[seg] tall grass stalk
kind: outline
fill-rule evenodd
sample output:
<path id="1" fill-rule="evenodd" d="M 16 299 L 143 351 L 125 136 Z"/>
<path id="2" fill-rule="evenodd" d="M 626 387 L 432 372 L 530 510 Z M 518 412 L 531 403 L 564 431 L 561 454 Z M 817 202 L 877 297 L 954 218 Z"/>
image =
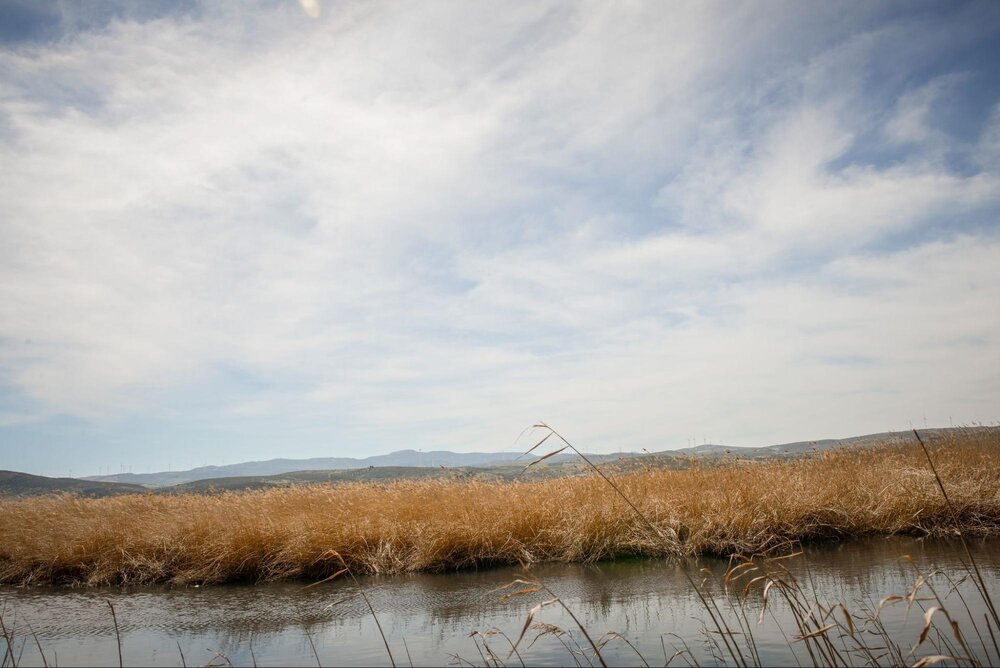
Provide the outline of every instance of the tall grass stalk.
<path id="1" fill-rule="evenodd" d="M 8 659 L 12 668 L 16 668 L 16 662 L 13 651 L 14 641 L 13 629 L 8 630 L 8 629 L 3 619 L 3 611 L 0 611 L 0 632 L 2 632 L 5 643 L 5 651 L 3 661 L 0 665 L 5 666 L 8 664 Z"/>
<path id="2" fill-rule="evenodd" d="M 934 464 L 933 460 L 927 447 L 917 430 L 913 428 L 913 433 L 920 445 L 939 489 L 952 516 L 955 528 L 971 565 L 971 571 L 980 594 L 986 604 L 996 626 L 1000 628 L 1000 620 L 978 565 L 962 532 L 962 523 L 954 505 L 949 498 L 941 478 Z"/>
<path id="3" fill-rule="evenodd" d="M 318 585 L 336 578 L 345 573 L 351 578 L 358 590 L 358 594 L 364 601 L 375 623 L 380 636 L 383 641 L 385 648 L 391 664 L 395 668 L 396 666 L 389 644 L 378 617 L 364 588 L 358 580 L 345 560 L 336 550 L 329 550 L 320 556 L 320 560 L 332 557 L 338 561 L 341 568 L 332 575 L 325 578 L 324 579 L 309 586 L 310 587 Z M 313 645 L 311 637 L 308 636 L 315 655 L 316 653 L 315 646 Z M 316 655 L 317 664 L 319 664 L 319 657 Z"/>
<path id="4" fill-rule="evenodd" d="M 880 664 L 887 656 L 893 665 L 907 665 L 923 643 L 931 643 L 936 653 L 914 660 L 913 666 L 920 667 L 948 661 L 979 666 L 990 662 L 987 646 L 958 584 L 949 579 L 985 652 L 986 657 L 977 657 L 955 619 L 930 581 L 930 577 L 919 573 L 909 596 L 887 596 L 862 620 L 869 633 L 875 633 L 884 644 L 874 647 L 862 637 L 865 628 L 857 629 L 851 613 L 843 603 L 824 605 L 813 582 L 808 560 L 804 562 L 811 593 L 804 589 L 782 560 L 802 556 L 802 551 L 775 558 L 769 556 L 732 559 L 723 579 L 731 616 L 738 631 L 733 631 L 715 598 L 694 581 L 686 569 L 682 570 L 702 604 L 714 630 L 705 634 L 717 647 L 720 638 L 730 658 L 739 666 L 763 665 L 745 606 L 750 591 L 758 585 L 762 600 L 758 624 L 768 609 L 768 596 L 772 591 L 780 594 L 796 626 L 797 636 L 788 645 L 796 662 L 794 643 L 802 643 L 813 666 L 850 666 L 858 656 L 870 665 Z M 994 628 L 1000 629 L 1000 624 L 983 576 L 963 533 L 963 522 L 946 490 L 940 474 L 920 434 L 913 430 L 968 559 L 965 569 L 989 611 L 984 620 L 999 660 Z M 923 611 L 924 624 L 917 642 L 906 654 L 886 631 L 879 617 L 884 606 L 906 600 L 908 606 L 918 603 Z M 529 454 L 554 436 L 564 444 L 538 461 L 568 449 L 574 452 L 624 501 L 635 517 L 659 539 L 665 538 L 652 519 L 646 515 L 615 481 L 560 434 L 543 422 L 533 427 L 547 430 L 545 436 L 529 449 Z M 591 644 L 597 657 L 604 663 L 598 649 L 612 639 L 624 640 L 648 666 L 640 652 L 620 634 L 608 632 L 597 645 Z M 937 605 L 924 609 L 917 596 L 918 590 L 926 585 Z M 737 606 L 730 595 L 730 586 L 748 578 Z M 536 612 L 559 599 L 553 598 L 534 607 L 525 621 L 522 638 Z M 953 641 L 935 624 L 935 616 L 944 616 Z M 511 585 L 530 584 L 537 590 L 546 588 L 540 581 L 531 582 L 521 579 Z M 567 607 L 573 620 L 589 641 L 591 636 Z M 544 633 L 553 633 L 560 629 L 549 626 Z M 739 646 L 737 635 L 742 636 L 745 648 Z M 531 593 L 530 588 L 515 593 Z M 673 656 L 683 656 L 683 650 Z"/>
<path id="5" fill-rule="evenodd" d="M 119 667 L 123 668 L 123 662 L 121 642 L 121 638 L 115 610 L 113 605 L 109 599 L 104 599 L 110 609 L 113 621 L 118 651 Z"/>

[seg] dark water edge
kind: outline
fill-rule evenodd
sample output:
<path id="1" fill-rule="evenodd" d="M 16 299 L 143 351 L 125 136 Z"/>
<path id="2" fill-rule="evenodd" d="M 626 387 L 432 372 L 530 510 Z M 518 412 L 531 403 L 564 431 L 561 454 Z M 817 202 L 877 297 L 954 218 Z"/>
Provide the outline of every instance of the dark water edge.
<path id="1" fill-rule="evenodd" d="M 14 653 L 19 666 L 43 665 L 35 636 L 49 665 L 118 665 L 118 646 L 107 600 L 115 607 L 126 665 L 182 665 L 181 651 L 187 664 L 302 665 L 322 665 L 389 665 L 389 659 L 374 622 L 362 598 L 331 605 L 359 590 L 350 580 L 342 579 L 308 589 L 301 583 L 208 586 L 184 588 L 80 589 L 0 587 L 0 613 L 7 628 L 15 627 Z M 630 641 L 650 665 L 662 665 L 685 641 L 701 665 L 721 663 L 706 641 L 707 614 L 681 569 L 706 582 L 725 601 L 719 585 L 729 562 L 707 557 L 693 562 L 634 558 L 593 564 L 544 564 L 531 569 L 573 611 L 594 639 L 612 630 Z M 493 627 L 516 639 L 532 606 L 549 597 L 540 592 L 503 601 L 497 588 L 511 581 L 517 569 L 500 568 L 473 572 L 364 577 L 360 580 L 381 622 L 397 665 L 439 665 L 462 660 L 482 666 L 487 653 L 474 630 L 486 635 L 487 646 L 509 665 L 520 665 L 503 636 L 486 634 Z M 962 546 L 958 541 L 893 537 L 806 545 L 804 555 L 785 562 L 809 591 L 827 603 L 842 602 L 850 609 L 873 608 L 884 596 L 908 594 L 918 574 L 940 570 L 957 580 L 964 574 Z M 541 610 L 534 621 L 556 625 L 570 632 L 564 636 L 545 635 L 528 647 L 537 632 L 529 631 L 519 649 L 526 664 L 588 665 L 588 658 L 565 649 L 587 644 L 569 616 L 555 605 Z M 769 615 L 757 626 L 758 599 L 750 601 L 754 637 L 763 663 L 790 665 L 811 663 L 800 642 L 791 651 L 786 636 L 795 632 L 785 607 L 771 601 L 782 630 Z M 931 603 L 917 601 L 908 616 L 903 605 L 884 609 L 881 619 L 906 651 L 915 644 L 923 622 L 921 607 Z M 1000 601 L 1000 539 L 975 540 L 972 545 L 991 594 Z M 608 664 L 641 665 L 640 656 L 622 640 L 612 639 L 601 652 Z M 944 599 L 969 636 L 973 651 L 982 650 L 956 592 Z M 980 625 L 985 607 L 967 580 L 958 588 Z M 947 575 L 939 574 L 929 579 L 942 598 L 951 589 Z M 935 652 L 928 647 L 918 650 L 911 659 Z M 686 665 L 684 656 L 671 665 Z"/>

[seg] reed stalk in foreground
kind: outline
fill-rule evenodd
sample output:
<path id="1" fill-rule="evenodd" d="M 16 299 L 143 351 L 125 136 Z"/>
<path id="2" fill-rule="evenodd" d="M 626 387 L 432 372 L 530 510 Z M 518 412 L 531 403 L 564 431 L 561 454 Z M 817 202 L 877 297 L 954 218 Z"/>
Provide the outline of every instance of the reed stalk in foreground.
<path id="1" fill-rule="evenodd" d="M 121 638 L 118 625 L 117 618 L 114 607 L 109 598 L 105 600 L 111 612 L 117 644 L 119 664 L 119 668 L 123 668 L 123 661 L 121 645 Z"/>
<path id="2" fill-rule="evenodd" d="M 950 504 L 943 499 L 921 449 L 913 440 L 862 449 L 830 451 L 794 461 L 688 461 L 685 470 L 661 469 L 616 473 L 612 481 L 622 494 L 609 493 L 608 482 L 593 475 L 524 482 L 443 481 L 433 480 L 307 486 L 210 496 L 149 494 L 100 499 L 60 496 L 0 501 L 0 583 L 97 585 L 322 579 L 347 566 L 353 574 L 435 571 L 521 563 L 590 561 L 626 555 L 673 556 L 755 554 L 792 541 L 894 534 L 929 535 L 994 535 L 1000 533 L 1000 429 L 979 429 L 933 445 L 935 468 L 946 484 Z"/>
<path id="3" fill-rule="evenodd" d="M 701 633 L 715 664 L 746 666 L 781 665 L 842 666 L 925 666 L 941 664 L 980 666 L 998 665 L 1000 654 L 985 641 L 983 634 L 997 632 L 988 616 L 981 629 L 952 578 L 944 572 L 915 573 L 911 590 L 885 596 L 869 608 L 850 609 L 845 602 L 827 602 L 815 588 L 803 582 L 800 571 L 804 569 L 808 580 L 808 557 L 802 552 L 755 557 L 735 556 L 714 595 L 706 588 L 705 593 L 734 630 L 727 632 L 734 655 L 724 648 L 724 637 L 715 632 L 706 620 Z M 545 636 L 555 636 L 578 665 L 577 656 L 606 663 L 600 651 L 612 642 L 623 642 L 646 667 L 653 662 L 622 634 L 609 630 L 587 651 L 577 643 L 572 630 L 535 620 L 545 605 L 539 604 L 529 613 L 517 643 L 534 631 L 529 647 Z M 920 610 L 912 619 L 919 632 L 914 646 L 903 645 L 905 636 L 893 637 L 881 621 L 884 610 L 899 606 Z M 782 655 L 772 642 L 769 655 L 761 656 L 755 636 L 766 615 L 786 640 L 787 654 Z M 670 655 L 663 641 L 664 666 L 681 657 L 690 666 L 702 665 L 700 659 L 684 639 L 666 631 L 662 636 L 672 636 L 680 646 Z M 942 596 L 932 582 L 942 578 L 950 583 L 949 592 Z M 966 633 L 971 629 L 980 644 L 973 645 Z M 511 586 L 537 582 L 529 577 Z M 793 573 L 793 566 L 799 566 L 800 576 Z M 581 625 L 578 631 L 592 637 Z M 465 658 L 462 663 L 477 665 Z M 483 666 L 497 663 L 484 660 Z M 954 597 L 963 602 L 956 607 Z M 774 613 L 779 608 L 781 619 Z"/>
<path id="4" fill-rule="evenodd" d="M 380 636 L 383 642 L 392 667 L 396 668 L 396 664 L 387 639 L 377 615 L 364 588 L 339 553 L 331 549 L 320 558 L 334 557 L 339 562 L 342 568 L 333 574 L 317 582 L 307 586 L 307 588 L 319 585 L 334 579 L 345 573 L 351 578 L 358 590 L 356 596 L 360 596 L 364 601 L 375 623 Z M 309 638 L 318 665 L 319 658 L 311 639 Z M 345 602 L 355 597 L 347 597 L 331 605 Z"/>
<path id="5" fill-rule="evenodd" d="M 978 565 L 962 532 L 960 518 L 954 506 L 948 496 L 945 487 L 927 447 L 917 430 L 913 428 L 913 432 L 926 458 L 932 474 L 950 513 L 971 567 L 970 574 L 974 576 L 974 581 L 980 594 L 987 606 L 994 622 L 1000 629 L 1000 618 L 994 605 Z"/>
<path id="6" fill-rule="evenodd" d="M 804 646 L 812 666 L 893 665 L 917 668 L 950 662 L 977 666 L 1000 664 L 1000 650 L 996 638 L 1000 624 L 982 573 L 963 534 L 961 516 L 950 498 L 929 450 L 915 429 L 914 434 L 952 519 L 969 561 L 963 566 L 990 614 L 982 618 L 994 651 L 993 658 L 959 585 L 947 574 L 943 574 L 951 585 L 950 591 L 957 594 L 966 613 L 966 631 L 970 625 L 980 643 L 974 648 L 932 584 L 931 576 L 918 573 L 913 588 L 907 596 L 888 595 L 872 610 L 852 614 L 844 603 L 824 604 L 813 586 L 811 597 L 782 560 L 801 557 L 801 551 L 782 556 L 745 557 L 735 554 L 724 577 L 726 602 L 736 631 L 732 630 L 716 598 L 683 571 L 697 594 L 715 630 L 703 634 L 719 653 L 712 653 L 721 663 L 723 643 L 729 656 L 739 666 L 763 666 L 747 611 L 749 595 L 756 587 L 761 603 L 757 624 L 762 623 L 768 604 L 769 593 L 776 592 L 784 601 L 798 631 L 788 643 L 791 660 L 801 665 L 795 651 L 796 642 Z M 648 663 L 639 650 L 623 636 L 613 631 L 607 632 L 596 645 L 588 632 L 560 599 L 554 598 L 537 605 L 529 612 L 515 647 L 532 627 L 538 631 L 535 640 L 550 634 L 557 636 L 579 665 L 573 652 L 561 637 L 572 633 L 551 624 L 532 623 L 535 614 L 548 605 L 559 602 L 586 638 L 602 666 L 607 665 L 599 649 L 612 640 L 620 640 L 627 644 L 648 668 Z M 924 623 L 916 644 L 904 655 L 899 643 L 885 629 L 880 618 L 883 608 L 900 602 L 907 602 L 907 610 L 916 603 L 922 609 Z M 543 422 L 534 427 L 546 430 L 546 434 L 529 452 L 555 435 L 564 445 L 549 456 L 569 448 L 579 455 L 652 531 L 662 539 L 663 535 L 616 483 L 556 431 Z M 507 587 L 522 587 L 507 596 L 551 591 L 541 582 L 525 574 Z M 686 652 L 691 665 L 698 665 L 697 659 L 686 644 L 669 658 L 664 644 L 665 665 Z M 917 593 L 924 587 L 929 589 L 937 605 L 925 608 Z M 926 641 L 935 652 L 919 658 L 913 656 Z M 935 615 L 944 617 L 948 623 L 944 634 L 935 622 Z M 743 583 L 742 592 L 730 588 Z"/>

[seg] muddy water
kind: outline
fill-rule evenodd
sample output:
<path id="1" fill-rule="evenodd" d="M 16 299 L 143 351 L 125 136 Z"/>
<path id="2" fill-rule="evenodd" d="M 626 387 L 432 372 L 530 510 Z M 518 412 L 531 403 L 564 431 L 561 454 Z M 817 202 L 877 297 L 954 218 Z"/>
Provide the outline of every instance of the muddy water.
<path id="1" fill-rule="evenodd" d="M 108 599 L 116 611 L 125 665 L 203 665 L 207 663 L 243 665 L 389 665 L 388 654 L 364 601 L 358 598 L 333 606 L 334 602 L 358 591 L 351 581 L 341 580 L 305 590 L 301 583 L 187 588 L 100 589 L 0 588 L 0 606 L 6 627 L 15 626 L 14 654 L 19 666 L 43 665 L 35 637 L 49 665 L 118 665 L 118 647 Z M 686 564 L 656 560 L 635 560 L 589 565 L 544 565 L 532 571 L 573 611 L 595 640 L 607 631 L 617 632 L 636 648 L 615 637 L 601 651 L 608 664 L 642 665 L 637 650 L 650 665 L 661 665 L 685 643 L 700 664 L 720 663 L 719 648 L 707 640 L 704 608 L 682 572 L 683 567 L 716 588 L 722 607 L 730 605 L 717 584 L 727 562 L 706 559 Z M 512 568 L 476 572 L 363 578 L 362 584 L 377 614 L 397 665 L 483 664 L 491 650 L 509 665 L 521 665 L 503 635 L 487 634 L 487 648 L 469 633 L 497 628 L 516 639 L 532 606 L 550 597 L 541 593 L 503 601 L 494 589 L 512 580 Z M 805 555 L 785 562 L 809 591 L 827 602 L 845 602 L 852 610 L 873 606 L 885 596 L 907 594 L 919 569 L 961 575 L 964 553 L 958 543 L 894 538 L 811 545 Z M 553 605 L 538 612 L 536 620 L 572 631 L 564 636 L 544 635 L 531 644 L 539 629 L 530 629 L 519 649 L 525 664 L 586 665 L 595 660 L 586 641 L 566 612 Z M 753 637 L 762 663 L 796 665 L 786 637 L 796 632 L 785 607 L 777 603 L 758 626 L 754 602 Z M 892 606 L 883 612 L 884 622 L 907 652 L 915 642 L 922 623 L 922 610 Z M 997 549 L 1000 541 L 979 542 L 974 546 L 993 596 L 1000 602 Z M 981 627 L 985 607 L 967 581 L 959 590 Z M 968 618 L 959 596 L 952 592 L 945 601 L 961 621 Z M 944 574 L 930 579 L 943 598 L 951 587 Z M 962 622 L 973 650 L 981 645 L 969 622 Z M 793 643 L 801 663 L 811 663 L 801 643 Z M 936 653 L 928 646 L 919 648 L 914 656 Z M 671 665 L 686 665 L 687 656 L 679 656 Z"/>

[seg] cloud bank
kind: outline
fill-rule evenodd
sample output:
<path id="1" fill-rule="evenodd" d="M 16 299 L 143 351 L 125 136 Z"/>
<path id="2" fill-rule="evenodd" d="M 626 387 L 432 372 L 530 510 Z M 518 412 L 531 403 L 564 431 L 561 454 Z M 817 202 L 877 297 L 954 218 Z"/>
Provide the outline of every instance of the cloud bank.
<path id="1" fill-rule="evenodd" d="M 265 2 L 155 11 L 123 4 L 40 14 L 0 49 L 0 445 L 6 468 L 87 473 L 97 461 L 151 468 L 279 456 L 361 455 L 401 448 L 506 449 L 524 425 L 543 418 L 594 450 L 679 447 L 704 437 L 740 446 L 902 428 L 925 417 L 936 424 L 996 421 L 1000 395 L 1000 85 L 996 69 L 1000 12 L 994 4 L 934 5 L 527 4 L 498 10 L 487 3 L 397 5 Z"/>

